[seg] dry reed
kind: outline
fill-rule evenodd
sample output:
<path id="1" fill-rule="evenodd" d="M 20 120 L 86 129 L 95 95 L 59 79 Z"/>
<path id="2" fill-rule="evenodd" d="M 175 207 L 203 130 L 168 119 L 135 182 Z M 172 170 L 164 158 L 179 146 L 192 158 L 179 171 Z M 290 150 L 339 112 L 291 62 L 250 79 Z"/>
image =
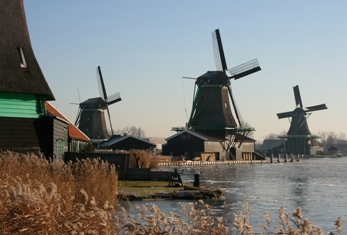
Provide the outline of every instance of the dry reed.
<path id="1" fill-rule="evenodd" d="M 130 216 L 124 208 L 115 209 L 117 190 L 117 176 L 114 167 L 98 160 L 85 160 L 66 164 L 62 162 L 48 161 L 41 156 L 29 155 L 21 155 L 10 152 L 1 152 L 0 157 L 0 234 L 125 234 L 133 234 L 138 235 L 142 234 L 165 235 L 175 234 L 190 235 L 205 235 L 210 234 L 214 235 L 231 234 L 249 235 L 253 234 L 322 235 L 323 231 L 320 227 L 313 225 L 308 219 L 304 218 L 300 206 L 293 213 L 294 219 L 286 213 L 282 205 L 279 211 L 279 223 L 278 227 L 272 227 L 272 219 L 269 213 L 265 212 L 265 224 L 260 224 L 260 233 L 255 233 L 250 221 L 251 215 L 249 205 L 245 202 L 245 212 L 240 212 L 233 217 L 232 231 L 228 231 L 228 223 L 222 218 L 215 218 L 212 213 L 212 207 L 201 200 L 193 204 L 187 204 L 183 206 L 184 214 L 180 215 L 172 212 L 168 215 L 164 214 L 155 204 L 149 209 L 145 206 L 136 206 L 139 216 Z M 339 216 L 335 222 L 336 234 L 342 234 L 342 221 Z"/>
<path id="2" fill-rule="evenodd" d="M 60 234 L 61 227 L 63 223 L 72 228 L 69 223 L 76 220 L 76 224 L 81 224 L 81 220 L 72 219 L 83 214 L 83 218 L 92 218 L 105 217 L 110 209 L 111 211 L 117 204 L 118 177 L 114 166 L 97 159 L 92 160 L 88 159 L 74 163 L 70 162 L 67 164 L 61 161 L 51 161 L 46 159 L 42 156 L 37 156 L 33 154 L 19 154 L 7 151 L 0 153 L 0 217 L 1 225 L 0 230 L 1 234 L 12 234 L 16 233 L 27 234 L 32 234 L 34 230 L 36 234 Z M 89 195 L 90 199 L 85 195 Z M 88 206 L 88 210 L 84 209 Z M 91 216 L 91 212 L 95 213 Z M 98 219 L 98 223 L 102 220 Z"/>
<path id="3" fill-rule="evenodd" d="M 127 152 L 130 156 L 130 160 L 129 167 L 134 168 L 158 168 L 159 164 L 158 156 L 153 154 L 151 151 L 147 150 L 131 150 Z"/>

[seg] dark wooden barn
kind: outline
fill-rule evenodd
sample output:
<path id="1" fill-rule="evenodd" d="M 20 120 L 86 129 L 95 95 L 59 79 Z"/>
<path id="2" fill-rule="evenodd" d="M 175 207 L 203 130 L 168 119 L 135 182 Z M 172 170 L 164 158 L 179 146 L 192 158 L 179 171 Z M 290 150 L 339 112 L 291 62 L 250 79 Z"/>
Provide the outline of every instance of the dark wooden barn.
<path id="1" fill-rule="evenodd" d="M 162 151 L 163 155 L 184 156 L 186 160 L 193 159 L 197 157 L 204 161 L 233 160 L 254 160 L 258 158 L 255 152 L 255 140 L 247 137 L 243 137 L 242 141 L 242 145 L 238 149 L 238 143 L 240 143 L 241 136 L 237 136 L 235 140 L 235 146 L 230 148 L 231 156 L 228 156 L 225 150 L 225 146 L 226 142 L 224 138 L 218 138 L 207 135 L 196 131 L 188 130 L 184 130 L 166 139 L 167 143 L 162 146 Z"/>
<path id="2" fill-rule="evenodd" d="M 328 148 L 328 153 L 333 155 L 336 154 L 341 153 L 341 149 L 337 146 L 333 145 L 332 146 Z"/>
<path id="3" fill-rule="evenodd" d="M 283 138 L 281 139 L 265 139 L 263 143 L 260 151 L 264 154 L 269 157 L 273 154 L 274 156 L 278 156 L 278 154 L 284 155 L 285 154 L 294 154 L 290 152 L 290 147 L 289 147 L 291 143 L 287 140 L 288 139 Z M 312 155 L 323 154 L 323 148 L 322 144 L 315 139 L 309 139 L 307 145 L 306 156 L 307 155 Z"/>
<path id="4" fill-rule="evenodd" d="M 347 154 L 347 144 L 335 144 L 328 146 L 327 149 L 328 154 L 337 155 L 346 156 Z"/>
<path id="5" fill-rule="evenodd" d="M 120 136 L 114 135 L 110 140 L 103 142 L 99 144 L 99 148 L 104 149 L 112 149 L 113 151 L 118 150 L 130 150 L 134 149 L 141 150 L 155 150 L 156 146 L 156 144 L 143 139 L 139 138 L 129 135 L 124 136 Z"/>
<path id="6" fill-rule="evenodd" d="M 274 156 L 278 156 L 278 154 L 284 154 L 284 140 L 278 139 L 265 139 L 261 147 L 260 152 L 270 158 L 271 154 L 274 154 Z"/>

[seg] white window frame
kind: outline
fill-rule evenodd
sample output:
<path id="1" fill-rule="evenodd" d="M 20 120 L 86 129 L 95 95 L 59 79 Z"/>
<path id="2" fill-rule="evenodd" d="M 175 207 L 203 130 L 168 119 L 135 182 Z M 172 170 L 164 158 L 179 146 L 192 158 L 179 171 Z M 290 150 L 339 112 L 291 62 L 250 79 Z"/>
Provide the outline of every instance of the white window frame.
<path id="1" fill-rule="evenodd" d="M 23 49 L 22 47 L 17 47 L 17 50 L 20 62 L 20 66 L 23 68 L 27 68 L 27 66 L 24 54 Z"/>

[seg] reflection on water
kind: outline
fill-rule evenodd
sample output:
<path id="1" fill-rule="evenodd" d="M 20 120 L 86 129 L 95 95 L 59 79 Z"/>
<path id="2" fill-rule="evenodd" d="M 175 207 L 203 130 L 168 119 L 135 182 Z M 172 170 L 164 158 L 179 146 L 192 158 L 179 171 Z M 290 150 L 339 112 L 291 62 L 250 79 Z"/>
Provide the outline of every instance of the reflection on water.
<path id="1" fill-rule="evenodd" d="M 314 224 L 322 227 L 325 232 L 334 230 L 334 221 L 340 215 L 343 221 L 347 221 L 347 192 L 345 182 L 347 175 L 345 168 L 347 162 L 347 158 L 322 158 L 316 159 L 312 158 L 293 163 L 282 163 L 246 165 L 208 165 L 192 167 L 177 167 L 179 172 L 183 172 L 181 176 L 184 183 L 192 184 L 194 180 L 194 172 L 196 169 L 200 171 L 200 184 L 209 187 L 216 187 L 222 189 L 226 199 L 225 201 L 217 200 L 207 200 L 206 203 L 212 204 L 215 216 L 223 216 L 228 222 L 232 221 L 234 213 L 244 210 L 244 200 L 249 203 L 251 211 L 251 222 L 253 226 L 257 228 L 260 223 L 266 223 L 263 214 L 266 211 L 270 212 L 273 219 L 273 226 L 278 226 L 278 211 L 281 205 L 284 205 L 286 213 L 292 214 L 293 210 L 299 206 L 302 206 L 304 217 L 310 219 Z M 172 201 L 138 202 L 133 203 L 150 205 L 154 202 L 163 212 L 168 213 L 171 211 L 178 213 L 182 213 L 180 204 L 185 203 L 192 203 L 195 201 L 177 200 Z M 173 170 L 174 167 L 167 167 L 162 170 Z"/>

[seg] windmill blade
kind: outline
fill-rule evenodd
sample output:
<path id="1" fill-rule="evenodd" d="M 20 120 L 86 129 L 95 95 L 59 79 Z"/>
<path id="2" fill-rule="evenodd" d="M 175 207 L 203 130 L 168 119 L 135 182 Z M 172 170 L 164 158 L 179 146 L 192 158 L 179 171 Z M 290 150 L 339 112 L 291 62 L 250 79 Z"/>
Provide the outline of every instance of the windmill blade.
<path id="1" fill-rule="evenodd" d="M 81 103 L 80 92 L 79 93 L 79 88 L 77 87 L 78 94 L 79 100 L 80 104 Z"/>
<path id="2" fill-rule="evenodd" d="M 114 103 L 118 102 L 122 100 L 119 92 L 117 93 L 116 93 L 107 97 L 107 105 L 110 105 Z"/>
<path id="3" fill-rule="evenodd" d="M 278 113 L 277 115 L 279 119 L 291 117 L 293 116 L 293 112 L 291 111 L 292 112 L 288 112 Z"/>
<path id="4" fill-rule="evenodd" d="M 298 107 L 303 108 L 301 97 L 299 89 L 299 88 L 298 84 L 297 86 L 293 87 L 294 94 L 295 98 L 296 106 L 297 108 L 299 104 L 300 106 Z"/>
<path id="5" fill-rule="evenodd" d="M 309 112 L 315 111 L 327 109 L 326 105 L 324 104 L 319 104 L 321 105 L 309 106 L 311 107 L 306 107 L 307 110 L 304 111 Z"/>
<path id="6" fill-rule="evenodd" d="M 77 128 L 80 122 L 81 114 L 82 110 L 80 108 L 78 111 L 74 125 L 75 125 Z"/>
<path id="7" fill-rule="evenodd" d="M 233 96 L 232 91 L 230 86 L 227 86 L 227 87 L 229 94 L 234 110 L 236 116 L 239 124 L 239 126 L 244 126 L 244 122 L 245 123 L 236 104 L 235 100 Z"/>
<path id="8" fill-rule="evenodd" d="M 107 101 L 107 96 L 105 87 L 102 75 L 100 66 L 98 66 L 97 69 L 97 79 L 99 90 L 100 97 L 105 101 Z"/>
<path id="9" fill-rule="evenodd" d="M 231 78 L 234 78 L 235 80 L 253 73 L 260 71 L 261 69 L 259 65 L 258 59 L 254 59 L 250 61 L 249 61 L 235 67 L 228 70 L 231 75 L 230 79 Z"/>
<path id="10" fill-rule="evenodd" d="M 108 105 L 106 107 L 108 115 L 110 125 L 112 136 L 114 135 L 113 130 L 111 119 L 109 110 Z"/>
<path id="11" fill-rule="evenodd" d="M 220 35 L 219 30 L 220 29 L 216 29 L 212 34 L 213 47 L 215 62 L 217 71 L 223 71 L 223 72 L 227 70 L 226 60 L 225 59 L 224 52 Z"/>

